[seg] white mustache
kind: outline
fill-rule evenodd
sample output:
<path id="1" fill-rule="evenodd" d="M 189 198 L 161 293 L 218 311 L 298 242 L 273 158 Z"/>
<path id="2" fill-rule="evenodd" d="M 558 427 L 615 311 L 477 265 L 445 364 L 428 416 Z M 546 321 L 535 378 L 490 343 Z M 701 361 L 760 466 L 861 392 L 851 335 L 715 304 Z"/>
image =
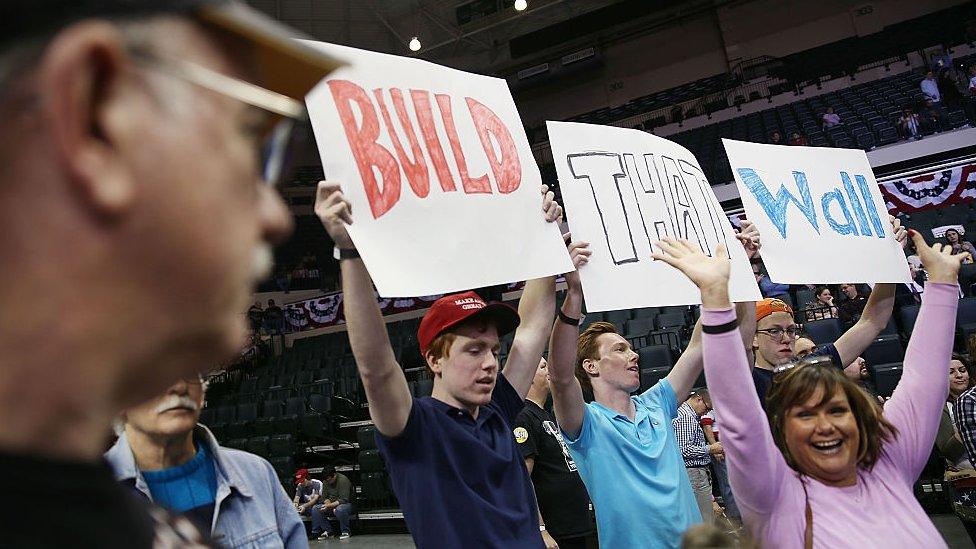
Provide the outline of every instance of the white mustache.
<path id="1" fill-rule="evenodd" d="M 199 408 L 198 403 L 188 396 L 184 395 L 168 395 L 165 398 L 155 409 L 155 413 L 159 414 L 172 409 L 181 408 L 186 408 L 196 412 Z"/>
<path id="2" fill-rule="evenodd" d="M 273 269 L 274 261 L 273 248 L 267 244 L 263 244 L 254 250 L 252 255 L 251 270 L 252 276 L 255 282 L 262 281 L 271 275 Z"/>

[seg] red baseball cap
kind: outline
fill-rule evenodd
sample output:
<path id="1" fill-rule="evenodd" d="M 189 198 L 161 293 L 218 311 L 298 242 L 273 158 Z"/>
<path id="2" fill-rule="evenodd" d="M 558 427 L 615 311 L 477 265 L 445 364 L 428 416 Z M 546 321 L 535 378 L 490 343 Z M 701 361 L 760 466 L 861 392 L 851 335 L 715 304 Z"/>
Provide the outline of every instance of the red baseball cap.
<path id="1" fill-rule="evenodd" d="M 295 477 L 296 481 L 301 482 L 305 480 L 308 476 L 309 473 L 307 468 L 300 468 L 295 473 Z"/>
<path id="2" fill-rule="evenodd" d="M 475 316 L 483 316 L 495 324 L 499 337 L 508 334 L 519 325 L 520 319 L 516 310 L 509 306 L 502 303 L 487 303 L 473 291 L 453 294 L 442 297 L 435 302 L 423 318 L 418 330 L 418 341 L 421 353 L 425 355 L 430 345 L 437 336 L 452 327 Z"/>

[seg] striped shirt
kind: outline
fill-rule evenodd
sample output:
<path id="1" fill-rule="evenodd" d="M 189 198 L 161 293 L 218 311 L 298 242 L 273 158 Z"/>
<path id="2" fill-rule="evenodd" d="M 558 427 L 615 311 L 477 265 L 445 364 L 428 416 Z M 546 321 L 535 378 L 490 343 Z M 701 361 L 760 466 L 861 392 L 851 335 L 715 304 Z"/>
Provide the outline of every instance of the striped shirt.
<path id="1" fill-rule="evenodd" d="M 707 467 L 711 462 L 711 456 L 708 450 L 709 446 L 705 438 L 698 415 L 686 401 L 677 409 L 677 415 L 673 421 L 673 426 L 681 453 L 686 467 Z"/>

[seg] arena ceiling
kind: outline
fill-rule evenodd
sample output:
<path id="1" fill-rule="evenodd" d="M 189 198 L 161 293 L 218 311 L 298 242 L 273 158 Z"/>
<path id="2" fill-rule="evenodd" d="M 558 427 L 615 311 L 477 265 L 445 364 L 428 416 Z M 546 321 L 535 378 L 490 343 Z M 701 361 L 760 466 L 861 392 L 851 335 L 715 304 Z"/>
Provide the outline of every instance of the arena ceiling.
<path id="1" fill-rule="evenodd" d="M 512 61 L 509 50 L 509 40 L 615 5 L 634 5 L 635 0 L 527 0 L 528 6 L 524 11 L 515 11 L 512 0 L 246 0 L 253 6 L 319 40 L 387 53 L 415 56 L 457 68 L 485 73 L 500 73 L 531 61 L 524 58 Z M 681 16 L 682 11 L 713 6 L 714 1 L 683 2 L 643 0 L 640 9 L 647 10 L 650 5 L 656 13 L 658 20 Z M 414 54 L 407 45 L 415 35 L 422 42 L 422 49 Z"/>

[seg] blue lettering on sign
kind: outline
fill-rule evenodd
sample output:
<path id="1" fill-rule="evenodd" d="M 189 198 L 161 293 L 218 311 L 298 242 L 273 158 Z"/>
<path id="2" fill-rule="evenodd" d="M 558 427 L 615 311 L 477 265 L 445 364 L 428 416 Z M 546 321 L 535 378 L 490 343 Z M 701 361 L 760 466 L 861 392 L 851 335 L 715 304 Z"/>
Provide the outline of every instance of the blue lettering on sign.
<path id="1" fill-rule="evenodd" d="M 845 172 L 840 172 L 840 176 L 846 192 L 857 220 L 860 227 L 861 234 L 865 236 L 872 236 L 871 228 L 868 225 L 867 218 L 861 204 L 860 200 L 856 194 L 849 175 Z M 857 234 L 855 230 L 853 234 Z M 827 213 L 825 209 L 825 215 Z"/>
<path id="2" fill-rule="evenodd" d="M 739 168 L 737 170 L 743 182 L 756 198 L 762 208 L 778 230 L 782 238 L 787 238 L 786 214 L 789 203 L 796 205 L 819 234 L 819 230 L 814 203 L 810 193 L 806 177 L 803 172 L 792 172 L 802 199 L 802 203 L 782 185 L 780 187 L 775 198 L 755 171 L 750 168 Z"/>
<path id="3" fill-rule="evenodd" d="M 848 172 L 840 172 L 839 175 L 844 191 L 836 187 L 821 196 L 821 208 L 823 216 L 830 228 L 838 234 L 872 236 L 884 239 L 886 235 L 880 214 L 872 197 L 867 180 L 863 175 L 855 174 L 853 183 Z M 783 238 L 787 238 L 787 212 L 790 203 L 794 204 L 809 222 L 815 231 L 820 234 L 816 211 L 805 173 L 797 171 L 792 172 L 800 196 L 800 200 L 781 184 L 775 197 L 753 168 L 738 168 L 737 171 L 743 183 L 751 192 Z M 844 220 L 836 219 L 830 208 L 832 202 L 836 202 Z"/>
<path id="4" fill-rule="evenodd" d="M 825 218 L 832 230 L 840 234 L 852 234 L 857 235 L 857 229 L 843 195 L 839 189 L 835 189 L 823 195 L 821 199 L 822 210 Z M 830 211 L 829 206 L 831 201 L 837 201 L 847 223 L 841 223 L 834 219 Z"/>

